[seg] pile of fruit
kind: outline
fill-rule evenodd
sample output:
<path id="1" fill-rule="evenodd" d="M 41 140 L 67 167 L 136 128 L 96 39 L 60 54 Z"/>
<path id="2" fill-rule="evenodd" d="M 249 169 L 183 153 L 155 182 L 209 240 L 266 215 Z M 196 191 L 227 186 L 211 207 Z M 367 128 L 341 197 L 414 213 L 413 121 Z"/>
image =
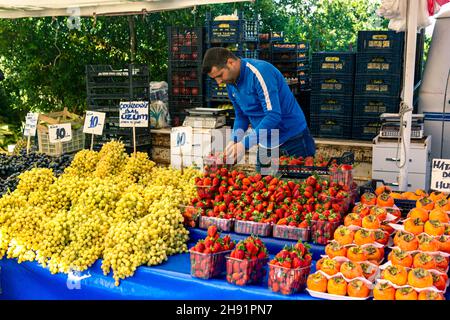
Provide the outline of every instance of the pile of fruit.
<path id="1" fill-rule="evenodd" d="M 242 286 L 251 283 L 257 283 L 261 281 L 266 274 L 265 266 L 266 266 L 268 259 L 268 254 L 267 249 L 263 242 L 258 237 L 250 236 L 237 244 L 235 248 L 227 258 L 226 266 L 227 274 L 226 278 L 228 282 Z"/>
<path id="2" fill-rule="evenodd" d="M 310 247 L 308 244 L 304 244 L 299 240 L 295 245 L 285 246 L 269 263 L 269 269 L 268 287 L 274 292 L 279 292 L 286 295 L 301 291 L 306 284 L 307 276 L 309 275 L 311 266 L 312 258 L 310 251 Z"/>
<path id="3" fill-rule="evenodd" d="M 33 168 L 47 168 L 52 169 L 55 175 L 59 176 L 64 170 L 72 162 L 72 155 L 63 155 L 59 157 L 51 157 L 45 154 L 39 153 L 32 153 L 26 154 L 26 150 L 22 150 L 20 153 L 12 155 L 4 154 L 0 153 L 0 196 L 9 191 L 14 191 L 18 183 L 18 175 Z"/>
<path id="4" fill-rule="evenodd" d="M 206 238 L 202 240 L 199 240 L 195 246 L 191 248 L 190 252 L 191 270 L 191 276 L 208 279 L 222 274 L 225 270 L 225 256 L 228 255 L 235 246 L 235 242 L 231 240 L 229 235 L 221 238 L 215 226 L 210 226 L 208 229 Z"/>
<path id="5" fill-rule="evenodd" d="M 183 218 L 179 208 L 179 204 L 186 204 L 195 194 L 194 178 L 199 174 L 197 170 L 187 169 L 182 173 L 177 170 L 156 167 L 144 152 L 131 156 L 127 156 L 123 143 L 113 141 L 104 145 L 99 152 L 83 150 L 76 154 L 71 164 L 60 177 L 55 177 L 53 170 L 45 168 L 35 168 L 20 175 L 18 185 L 15 191 L 0 198 L 0 259 L 6 254 L 8 258 L 18 258 L 18 262 L 35 260 L 52 272 L 84 271 L 98 259 L 102 259 L 102 269 L 106 275 L 112 271 L 117 286 L 120 280 L 133 275 L 137 267 L 144 264 L 151 265 L 160 264 L 173 254 L 187 251 L 188 232 L 183 225 Z"/>

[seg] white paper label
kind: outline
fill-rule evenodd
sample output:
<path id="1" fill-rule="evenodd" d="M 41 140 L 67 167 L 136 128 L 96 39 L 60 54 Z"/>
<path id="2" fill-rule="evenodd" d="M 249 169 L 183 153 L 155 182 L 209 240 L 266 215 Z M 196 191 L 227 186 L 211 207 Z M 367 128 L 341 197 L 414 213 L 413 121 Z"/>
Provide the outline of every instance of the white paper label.
<path id="1" fill-rule="evenodd" d="M 39 114 L 40 113 L 28 113 L 26 117 L 26 120 L 24 132 L 24 136 L 35 136 L 36 134 L 37 125 Z"/>
<path id="2" fill-rule="evenodd" d="M 171 137 L 171 152 L 174 153 L 181 153 L 181 152 L 186 155 L 191 154 L 192 148 L 192 127 L 174 127 L 176 128 L 172 128 Z"/>
<path id="3" fill-rule="evenodd" d="M 133 101 L 129 102 L 120 102 L 120 120 L 119 127 L 148 127 L 148 120 L 149 116 L 148 111 L 148 101 Z"/>
<path id="4" fill-rule="evenodd" d="M 83 132 L 90 134 L 98 135 L 102 135 L 103 130 L 105 121 L 105 113 L 100 112 L 88 111 L 87 110 L 86 114 Z"/>
<path id="5" fill-rule="evenodd" d="M 69 123 L 65 123 L 63 124 L 50 125 L 48 126 L 49 130 L 49 137 L 50 143 L 67 142 L 72 140 L 72 133 L 71 124 Z"/>
<path id="6" fill-rule="evenodd" d="M 446 193 L 450 193 L 450 159 L 433 159 L 432 164 L 431 190 L 434 190 Z"/>

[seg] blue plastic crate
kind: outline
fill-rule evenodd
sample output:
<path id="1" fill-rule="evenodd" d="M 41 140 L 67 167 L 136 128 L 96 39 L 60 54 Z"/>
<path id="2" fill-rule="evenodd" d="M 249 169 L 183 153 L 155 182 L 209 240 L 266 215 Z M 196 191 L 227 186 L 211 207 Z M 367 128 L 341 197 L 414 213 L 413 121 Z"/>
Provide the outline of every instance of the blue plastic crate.
<path id="1" fill-rule="evenodd" d="M 225 84 L 223 84 L 219 86 L 216 81 L 211 79 L 207 79 L 207 100 L 214 101 L 229 101 L 227 89 Z"/>
<path id="2" fill-rule="evenodd" d="M 325 73 L 348 74 L 353 74 L 355 66 L 355 53 L 351 52 L 317 52 L 312 54 L 312 73 Z"/>
<path id="3" fill-rule="evenodd" d="M 371 140 L 377 136 L 381 128 L 381 122 L 379 117 L 354 117 L 353 122 L 352 135 L 353 139 L 364 140 Z"/>
<path id="4" fill-rule="evenodd" d="M 216 21 L 212 20 L 207 20 L 207 41 L 210 43 L 227 43 L 250 42 L 258 42 L 258 21 L 252 20 L 239 19 L 239 20 Z"/>
<path id="5" fill-rule="evenodd" d="M 405 32 L 399 32 L 383 30 L 377 31 L 359 31 L 357 43 L 358 53 L 369 52 L 383 52 L 395 54 L 402 56 L 404 47 L 404 40 Z"/>
<path id="6" fill-rule="evenodd" d="M 399 97 L 400 93 L 402 79 L 400 75 L 393 75 L 363 74 L 356 74 L 355 79 L 355 95 L 363 95 L 382 96 Z"/>
<path id="7" fill-rule="evenodd" d="M 353 109 L 353 117 L 379 117 L 383 113 L 398 113 L 399 109 L 400 97 L 370 96 L 354 96 Z"/>
<path id="8" fill-rule="evenodd" d="M 354 79 L 353 75 L 327 74 L 318 74 L 312 73 L 312 89 L 314 94 L 331 94 L 348 95 L 352 95 L 353 93 Z"/>
<path id="9" fill-rule="evenodd" d="M 351 115 L 345 116 L 321 115 L 313 115 L 311 114 L 310 118 L 311 124 L 310 128 L 312 135 L 316 137 L 335 138 L 347 139 L 351 137 L 352 133 L 352 120 Z"/>
<path id="10" fill-rule="evenodd" d="M 318 95 L 314 94 L 311 98 L 311 110 L 310 108 L 311 115 L 328 115 L 343 116 L 347 116 L 352 114 L 353 104 L 353 97 L 350 95 Z"/>
<path id="11" fill-rule="evenodd" d="M 403 63 L 403 57 L 396 54 L 394 54 L 379 52 L 381 53 L 358 53 L 356 56 L 356 73 L 361 74 L 380 74 L 401 75 L 402 71 Z"/>

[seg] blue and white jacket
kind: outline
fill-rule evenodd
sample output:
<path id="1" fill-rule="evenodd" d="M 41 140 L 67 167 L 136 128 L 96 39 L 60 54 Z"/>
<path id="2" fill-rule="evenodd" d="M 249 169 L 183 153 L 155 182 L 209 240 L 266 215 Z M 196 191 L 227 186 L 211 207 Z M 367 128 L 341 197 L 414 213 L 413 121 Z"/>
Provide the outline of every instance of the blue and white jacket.
<path id="1" fill-rule="evenodd" d="M 236 116 L 234 124 L 232 139 L 237 142 L 242 141 L 247 150 L 258 143 L 262 146 L 272 148 L 278 146 L 270 144 L 270 129 L 279 129 L 279 144 L 282 144 L 292 137 L 301 133 L 306 129 L 307 125 L 304 114 L 294 96 L 288 86 L 285 79 L 278 69 L 268 62 L 260 60 L 241 58 L 240 76 L 235 84 L 227 84 L 228 95 L 234 107 Z M 252 131 L 244 136 L 242 133 L 248 129 L 250 123 L 252 127 Z M 259 129 L 268 129 L 267 140 L 264 132 Z"/>

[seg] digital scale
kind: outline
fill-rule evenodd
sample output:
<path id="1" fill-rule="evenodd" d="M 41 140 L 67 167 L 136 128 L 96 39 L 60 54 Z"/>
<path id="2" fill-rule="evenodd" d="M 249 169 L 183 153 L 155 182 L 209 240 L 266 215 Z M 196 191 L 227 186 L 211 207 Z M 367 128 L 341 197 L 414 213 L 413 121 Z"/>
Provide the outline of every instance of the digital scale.
<path id="1" fill-rule="evenodd" d="M 400 115 L 393 113 L 384 113 L 379 117 L 382 123 L 380 133 L 380 138 L 393 138 L 398 139 L 400 134 Z M 411 133 L 411 139 L 422 139 L 424 136 L 424 114 L 412 114 Z"/>
<path id="2" fill-rule="evenodd" d="M 226 123 L 226 110 L 222 109 L 214 108 L 195 108 L 186 110 L 188 114 L 183 122 L 183 126 L 189 126 L 195 128 L 199 128 L 212 129 L 219 128 L 223 127 Z"/>

